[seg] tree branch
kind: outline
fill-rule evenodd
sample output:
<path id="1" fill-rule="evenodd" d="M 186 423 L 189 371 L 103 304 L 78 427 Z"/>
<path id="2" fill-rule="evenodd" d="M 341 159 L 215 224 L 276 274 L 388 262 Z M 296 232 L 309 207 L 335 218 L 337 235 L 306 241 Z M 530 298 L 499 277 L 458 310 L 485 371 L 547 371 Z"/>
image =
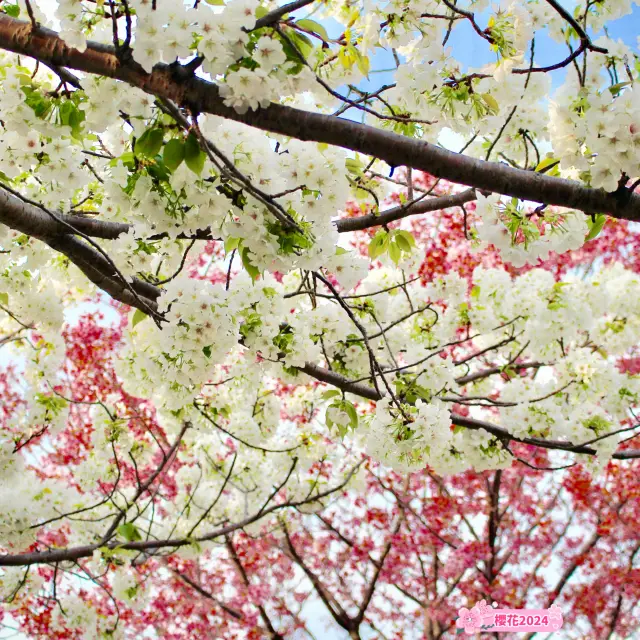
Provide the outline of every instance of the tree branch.
<path id="1" fill-rule="evenodd" d="M 144 91 L 201 113 L 208 113 L 247 124 L 268 131 L 304 140 L 325 143 L 349 149 L 383 160 L 392 166 L 405 166 L 428 172 L 437 177 L 479 189 L 537 202 L 577 209 L 587 213 L 607 213 L 617 218 L 640 220 L 640 195 L 630 193 L 614 194 L 584 186 L 580 183 L 457 154 L 428 143 L 352 121 L 272 103 L 269 107 L 241 114 L 225 105 L 217 86 L 173 65 L 157 64 L 150 74 L 132 60 L 125 62 L 119 60 L 113 47 L 90 41 L 84 53 L 67 46 L 56 32 L 42 28 L 34 32 L 30 23 L 0 13 L 0 48 L 32 57 L 42 62 L 121 80 Z"/>
<path id="2" fill-rule="evenodd" d="M 583 47 L 590 50 L 605 54 L 609 53 L 607 49 L 594 45 L 584 30 L 568 11 L 555 0 L 546 0 L 549 5 L 573 28 L 580 39 Z"/>
<path id="3" fill-rule="evenodd" d="M 349 472 L 343 482 L 322 492 L 297 501 L 291 501 L 270 507 L 262 512 L 254 514 L 236 523 L 217 529 L 197 538 L 176 538 L 156 540 L 145 540 L 129 542 L 112 541 L 104 545 L 98 543 L 74 547 L 14 554 L 6 554 L 0 555 L 0 566 L 27 566 L 35 564 L 48 564 L 67 561 L 76 561 L 80 559 L 90 557 L 96 549 L 104 548 L 109 550 L 120 549 L 148 552 L 169 548 L 179 548 L 198 542 L 212 541 L 245 527 L 272 513 L 288 508 L 293 508 L 320 500 L 345 488 L 361 466 L 361 461 Z"/>
<path id="4" fill-rule="evenodd" d="M 199 594 L 205 598 L 212 601 L 226 613 L 234 618 L 241 621 L 243 618 L 242 614 L 219 601 L 216 597 L 185 574 L 173 568 L 171 570 L 173 574 L 192 588 Z"/>
<path id="5" fill-rule="evenodd" d="M 497 425 L 477 419 L 460 415 L 452 411 L 451 418 L 454 425 L 474 430 L 484 429 L 504 442 L 513 441 L 548 449 L 560 450 L 578 454 L 597 455 L 596 449 L 588 446 L 578 445 L 568 442 L 532 437 L 518 437 L 513 435 L 506 429 Z M 336 387 L 346 392 L 374 401 L 380 400 L 384 395 L 373 388 L 361 383 L 355 383 L 340 374 L 311 363 L 307 363 L 299 370 L 321 381 Z M 640 450 L 624 450 L 613 454 L 613 459 L 631 459 L 640 458 Z"/>
<path id="6" fill-rule="evenodd" d="M 426 199 L 412 205 L 405 205 L 392 208 L 379 214 L 371 214 L 350 218 L 344 218 L 335 222 L 338 232 L 342 233 L 366 229 L 375 226 L 383 225 L 414 215 L 441 210 L 451 207 L 460 206 L 466 203 L 478 199 L 474 189 L 468 189 L 463 192 Z"/>
<path id="7" fill-rule="evenodd" d="M 250 30 L 253 31 L 277 23 L 286 14 L 311 4 L 315 0 L 296 0 L 296 1 L 283 5 L 266 14 L 261 18 L 257 20 L 255 26 Z"/>

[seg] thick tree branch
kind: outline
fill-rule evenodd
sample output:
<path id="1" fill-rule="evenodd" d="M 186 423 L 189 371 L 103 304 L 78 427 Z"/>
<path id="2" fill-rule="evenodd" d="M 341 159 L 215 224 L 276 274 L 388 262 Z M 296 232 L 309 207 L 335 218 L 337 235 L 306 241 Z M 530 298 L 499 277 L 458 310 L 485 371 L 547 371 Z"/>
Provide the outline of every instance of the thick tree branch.
<path id="1" fill-rule="evenodd" d="M 117 239 L 120 235 L 128 233 L 132 226 L 126 223 L 108 221 L 95 217 L 56 213 L 57 220 L 38 207 L 22 200 L 0 186 L 0 222 L 22 233 L 36 237 L 51 236 L 70 233 L 69 225 L 79 232 L 91 237 L 109 240 Z M 413 205 L 393 207 L 377 215 L 369 214 L 357 217 L 340 219 L 335 222 L 338 232 L 345 233 L 382 225 L 410 216 L 458 206 L 476 199 L 476 194 L 472 188 L 459 193 L 426 199 Z M 177 239 L 200 239 L 205 240 L 218 239 L 211 236 L 211 229 L 203 229 L 191 234 L 180 234 Z M 167 234 L 156 234 L 149 239 L 158 239 Z"/>
<path id="2" fill-rule="evenodd" d="M 141 310 L 155 318 L 157 314 L 156 298 L 161 294 L 159 289 L 136 278 L 127 283 L 111 262 L 94 247 L 71 234 L 73 231 L 82 232 L 69 221 L 75 221 L 75 216 L 60 217 L 18 197 L 6 189 L 0 188 L 0 222 L 15 230 L 39 239 L 55 250 L 65 255 L 86 275 L 88 279 L 115 299 Z M 78 216 L 78 220 L 85 220 Z"/>
<path id="3" fill-rule="evenodd" d="M 306 363 L 304 367 L 300 368 L 300 371 L 320 381 L 336 387 L 346 392 L 351 393 L 360 397 L 375 401 L 380 400 L 382 396 L 378 392 L 377 390 L 365 384 L 352 382 L 343 376 L 339 374 L 312 363 Z"/>
<path id="4" fill-rule="evenodd" d="M 126 233 L 132 228 L 131 224 L 103 220 L 94 216 L 89 216 L 56 212 L 55 218 L 48 214 L 41 208 L 16 196 L 6 189 L 0 186 L 0 223 L 24 234 L 40 238 L 44 236 L 52 236 L 72 233 L 67 225 L 71 225 L 75 231 L 94 238 L 113 240 Z M 210 229 L 203 229 L 191 234 L 179 234 L 177 239 L 216 240 L 220 239 L 211 235 Z M 148 240 L 156 240 L 167 236 L 166 232 L 149 236 Z"/>
<path id="5" fill-rule="evenodd" d="M 47 232 L 59 232 L 64 226 L 36 207 L 22 201 L 8 192 L 0 189 L 0 221 L 22 232 L 39 237 L 51 247 L 67 256 L 97 286 L 117 300 L 148 313 L 157 313 L 156 300 L 162 291 L 153 285 L 136 279 L 132 281 L 131 286 L 136 296 L 119 280 L 108 261 L 89 245 L 69 234 L 47 236 Z M 514 441 L 549 449 L 562 450 L 579 454 L 596 455 L 597 450 L 589 446 L 530 437 L 524 438 L 515 437 L 502 427 L 486 422 L 452 413 L 452 424 L 471 429 L 484 429 L 504 442 Z M 312 363 L 307 363 L 299 370 L 316 379 L 363 398 L 375 401 L 381 399 L 384 395 L 374 388 L 362 383 L 352 381 L 339 374 Z M 615 453 L 613 457 L 617 459 L 630 459 L 640 457 L 640 451 L 628 450 Z"/>
<path id="6" fill-rule="evenodd" d="M 87 277 L 92 283 L 115 299 L 128 305 L 139 309 L 149 315 L 155 316 L 157 312 L 157 305 L 155 301 L 160 296 L 161 290 L 151 284 L 135 278 L 130 283 L 131 287 L 137 295 L 133 294 L 117 276 L 108 261 L 90 246 L 72 235 L 61 235 L 59 236 L 41 238 L 45 243 L 53 249 L 67 256 Z"/>
<path id="7" fill-rule="evenodd" d="M 42 209 L 23 200 L 0 186 L 0 223 L 24 234 L 40 238 L 47 236 L 70 233 L 68 227 L 49 215 Z M 58 213 L 57 217 L 90 236 L 107 239 L 114 239 L 129 230 L 129 225 L 99 220 L 83 216 Z"/>
<path id="8" fill-rule="evenodd" d="M 320 142 L 346 148 L 383 160 L 392 166 L 405 166 L 428 172 L 437 177 L 479 189 L 537 202 L 577 209 L 587 213 L 607 213 L 620 219 L 640 220 L 640 196 L 632 193 L 614 194 L 584 186 L 576 182 L 460 155 L 420 140 L 413 139 L 349 120 L 305 111 L 273 103 L 267 108 L 240 114 L 225 105 L 216 85 L 199 78 L 175 65 L 157 64 L 150 74 L 134 61 L 121 62 L 112 46 L 89 41 L 85 52 L 68 47 L 54 31 L 41 28 L 34 31 L 30 23 L 0 13 L 0 48 L 32 57 L 42 62 L 121 80 L 146 92 L 201 113 L 208 113 L 247 124 L 268 131 L 304 140 Z"/>
<path id="9" fill-rule="evenodd" d="M 116 278 L 110 265 L 100 254 L 91 247 L 72 235 L 59 235 L 41 238 L 54 249 L 68 256 L 85 274 L 94 284 L 105 291 L 114 298 L 147 313 L 157 311 L 157 306 L 155 301 L 162 291 L 158 287 L 135 279 L 132 284 L 138 294 L 137 298 Z M 505 429 L 496 425 L 479 420 L 462 416 L 452 413 L 452 424 L 471 429 L 484 429 L 504 442 L 515 441 L 548 449 L 556 449 L 575 453 L 593 455 L 597 453 L 593 447 L 537 438 L 519 438 L 512 435 Z M 313 363 L 306 363 L 300 371 L 316 379 L 363 398 L 375 401 L 379 400 L 384 396 L 378 390 L 365 384 L 352 381 L 337 373 L 333 372 Z M 14 205 L 22 207 L 23 216 L 13 216 L 10 221 L 20 230 L 26 233 L 40 231 L 46 214 L 41 211 L 43 218 L 36 215 L 37 207 L 23 207 L 24 203 L 7 192 L 3 195 L 0 190 L 0 222 L 4 222 L 8 219 L 7 208 L 2 206 L 3 202 L 10 202 Z M 613 454 L 615 459 L 630 459 L 640 457 L 640 451 L 627 450 Z M 7 196 L 15 199 L 11 202 Z"/>

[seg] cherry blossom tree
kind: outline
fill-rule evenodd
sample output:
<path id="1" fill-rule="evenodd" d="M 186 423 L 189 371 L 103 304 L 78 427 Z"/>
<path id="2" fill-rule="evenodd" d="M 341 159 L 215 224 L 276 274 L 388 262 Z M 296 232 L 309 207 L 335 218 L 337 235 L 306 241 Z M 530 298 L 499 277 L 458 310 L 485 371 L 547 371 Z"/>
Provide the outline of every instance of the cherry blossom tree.
<path id="1" fill-rule="evenodd" d="M 615 630 L 621 636 L 637 628 L 637 572 L 632 563 L 638 549 L 634 513 L 638 506 L 636 470 L 627 463 L 611 464 L 594 480 L 582 465 L 550 472 L 550 456 L 540 449 L 517 445 L 520 460 L 508 470 L 440 476 L 428 470 L 406 475 L 391 472 L 368 460 L 363 469 L 365 487 L 337 493 L 325 507 L 308 512 L 298 506 L 285 518 L 250 534 L 240 530 L 225 537 L 210 553 L 127 555 L 122 551 L 102 559 L 96 569 L 86 562 L 38 564 L 6 607 L 25 632 L 32 636 L 67 637 L 82 636 L 73 609 L 90 592 L 94 614 L 111 620 L 116 629 L 132 637 L 155 630 L 159 635 L 180 638 L 189 635 L 225 637 L 291 637 L 315 626 L 305 608 L 314 598 L 324 602 L 337 627 L 357 638 L 373 633 L 383 637 L 448 637 L 459 608 L 481 599 L 494 600 L 513 607 L 545 607 L 559 602 L 565 614 L 565 622 L 603 638 Z M 119 384 L 112 366 L 127 318 L 124 312 L 114 324 L 105 328 L 104 316 L 86 315 L 64 334 L 66 347 L 65 372 L 74 401 L 70 424 L 43 466 L 53 478 L 69 466 L 78 467 L 93 448 L 85 433 L 94 429 L 86 407 L 98 397 L 120 395 L 119 402 L 132 418 L 128 425 L 141 441 L 150 441 L 158 427 L 149 403 L 128 396 Z M 151 499 L 166 509 L 177 496 L 170 472 Z M 7 414 L 21 403 L 7 371 L 3 379 L 3 406 Z M 136 481 L 135 453 L 122 463 L 121 488 Z M 57 546 L 63 538 L 40 538 L 45 545 Z M 75 573 L 83 576 L 83 581 L 64 580 Z M 113 451 L 124 450 L 119 439 Z M 100 487 L 108 496 L 113 486 Z"/>
<path id="2" fill-rule="evenodd" d="M 309 598 L 321 601 L 337 626 L 352 637 L 447 637 L 459 608 L 484 598 L 515 607 L 563 604 L 576 634 L 625 635 L 637 629 L 634 520 L 640 319 L 636 221 L 640 216 L 639 59 L 626 44 L 608 38 L 606 25 L 632 11 L 630 1 L 578 3 L 573 14 L 555 1 L 457 4 L 444 0 L 380 3 L 300 0 L 283 6 L 251 0 L 182 3 L 159 0 L 62 0 L 54 4 L 23 1 L 0 3 L 0 352 L 1 592 L 10 621 L 34 637 L 136 637 L 152 631 L 163 637 L 291 637 L 310 630 L 304 608 Z M 496 61 L 471 69 L 447 43 L 456 32 L 480 39 Z M 549 66 L 536 62 L 536 41 L 561 43 L 570 53 Z M 374 84 L 375 73 L 392 73 L 394 82 Z M 453 151 L 443 145 L 452 136 L 465 141 Z"/>

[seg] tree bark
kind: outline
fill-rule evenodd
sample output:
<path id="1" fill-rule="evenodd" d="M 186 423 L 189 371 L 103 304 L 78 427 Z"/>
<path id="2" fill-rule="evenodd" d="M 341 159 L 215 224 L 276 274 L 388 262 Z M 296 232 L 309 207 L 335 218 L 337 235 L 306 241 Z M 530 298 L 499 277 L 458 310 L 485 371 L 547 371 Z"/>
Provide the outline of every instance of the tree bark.
<path id="1" fill-rule="evenodd" d="M 247 124 L 271 132 L 307 141 L 314 141 L 341 147 L 383 160 L 392 166 L 405 166 L 427 172 L 437 177 L 484 191 L 494 192 L 521 199 L 580 210 L 586 213 L 605 213 L 621 219 L 640 220 L 640 196 L 625 190 L 615 193 L 608 193 L 601 189 L 594 189 L 577 182 L 461 155 L 428 143 L 338 117 L 305 111 L 273 103 L 268 107 L 240 114 L 225 105 L 216 85 L 198 77 L 178 64 L 157 64 L 150 73 L 133 60 L 121 61 L 112 46 L 89 41 L 84 53 L 67 46 L 56 32 L 41 27 L 34 29 L 30 23 L 0 13 L 0 48 L 31 57 L 42 62 L 121 80 L 148 93 L 171 101 L 196 113 L 208 113 Z"/>

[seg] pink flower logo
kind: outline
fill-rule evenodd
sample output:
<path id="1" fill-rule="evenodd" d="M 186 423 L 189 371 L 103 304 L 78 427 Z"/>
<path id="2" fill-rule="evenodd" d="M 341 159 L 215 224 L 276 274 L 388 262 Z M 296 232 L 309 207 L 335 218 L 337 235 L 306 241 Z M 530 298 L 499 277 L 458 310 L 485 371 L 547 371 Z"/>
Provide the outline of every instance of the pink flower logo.
<path id="1" fill-rule="evenodd" d="M 476 613 L 480 618 L 481 621 L 486 616 L 492 615 L 494 612 L 493 608 L 487 604 L 485 600 L 482 600 L 473 606 L 472 612 Z"/>
<path id="2" fill-rule="evenodd" d="M 549 608 L 550 620 L 550 628 L 553 630 L 557 630 L 561 628 L 563 623 L 563 619 L 561 610 L 558 606 L 554 604 Z"/>
<path id="3" fill-rule="evenodd" d="M 474 633 L 481 625 L 481 617 L 479 613 L 475 608 L 471 610 L 464 608 L 458 610 L 459 616 L 456 622 L 456 626 L 463 629 L 468 634 Z"/>

